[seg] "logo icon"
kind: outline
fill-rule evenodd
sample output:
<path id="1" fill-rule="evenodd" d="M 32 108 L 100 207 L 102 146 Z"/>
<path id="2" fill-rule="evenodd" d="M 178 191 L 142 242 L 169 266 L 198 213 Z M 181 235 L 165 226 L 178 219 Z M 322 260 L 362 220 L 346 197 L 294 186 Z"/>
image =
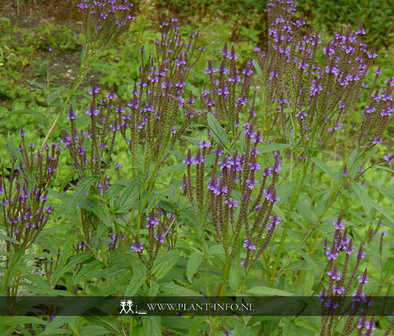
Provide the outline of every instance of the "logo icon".
<path id="1" fill-rule="evenodd" d="M 138 311 L 138 307 L 137 305 L 133 306 L 133 301 L 131 300 L 122 300 L 121 302 L 120 300 L 121 311 L 120 309 L 120 314 L 130 314 L 128 313 L 135 314 L 146 314 L 146 312 L 144 311 Z"/>

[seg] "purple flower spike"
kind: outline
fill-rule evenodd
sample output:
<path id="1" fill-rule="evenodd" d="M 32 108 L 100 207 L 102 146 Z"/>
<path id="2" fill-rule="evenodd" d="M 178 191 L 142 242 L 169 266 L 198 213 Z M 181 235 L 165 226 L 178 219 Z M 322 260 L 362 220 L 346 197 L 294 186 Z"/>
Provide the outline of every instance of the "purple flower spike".
<path id="1" fill-rule="evenodd" d="M 141 253 L 142 252 L 144 248 L 144 244 L 140 242 L 137 243 L 132 245 L 131 244 L 131 249 L 132 249 L 138 253 Z"/>
<path id="2" fill-rule="evenodd" d="M 250 250 L 256 250 L 256 246 L 251 242 L 248 241 L 250 240 L 245 240 L 243 246 L 244 247 Z"/>
<path id="3" fill-rule="evenodd" d="M 146 228 L 147 227 L 155 226 L 159 224 L 159 219 L 155 217 L 148 217 L 147 220 Z"/>

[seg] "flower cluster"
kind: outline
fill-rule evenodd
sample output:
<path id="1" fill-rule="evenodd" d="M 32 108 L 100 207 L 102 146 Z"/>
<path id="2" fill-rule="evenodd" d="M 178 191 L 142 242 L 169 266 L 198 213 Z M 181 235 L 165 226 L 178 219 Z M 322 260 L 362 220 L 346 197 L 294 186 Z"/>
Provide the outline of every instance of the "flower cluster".
<path id="1" fill-rule="evenodd" d="M 210 80 L 209 87 L 204 88 L 200 95 L 201 104 L 205 112 L 214 114 L 218 120 L 227 121 L 227 126 L 230 130 L 234 125 L 238 126 L 239 122 L 239 115 L 245 108 L 249 101 L 250 87 L 254 71 L 254 61 L 250 58 L 242 69 L 238 68 L 236 62 L 237 56 L 233 47 L 229 51 L 226 44 L 223 50 L 221 50 L 222 60 L 220 64 L 217 68 L 213 66 L 211 61 L 208 62 L 208 66 L 204 72 L 208 75 Z M 248 113 L 254 115 L 254 111 L 252 107 Z"/>
<path id="2" fill-rule="evenodd" d="M 1 217 L 8 237 L 17 243 L 6 240 L 8 252 L 13 245 L 15 250 L 20 249 L 24 249 L 32 245 L 39 234 L 46 224 L 54 207 L 47 205 L 48 198 L 48 189 L 57 167 L 60 153 L 60 146 L 54 143 L 49 146 L 44 146 L 44 156 L 40 150 L 36 151 L 33 144 L 27 145 L 24 140 L 25 134 L 23 129 L 20 134 L 22 140 L 19 149 L 18 161 L 14 158 L 8 175 L 6 175 L 6 169 L 2 166 L 2 173 L 0 177 L 0 193 Z"/>
<path id="3" fill-rule="evenodd" d="M 328 284 L 320 293 L 322 306 L 326 316 L 322 316 L 322 335 L 328 335 L 331 327 L 337 314 L 330 314 L 329 311 L 339 311 L 343 314 L 358 315 L 366 313 L 365 309 L 371 304 L 363 289 L 364 285 L 368 283 L 367 272 L 367 268 L 363 271 L 362 275 L 356 276 L 362 259 L 366 256 L 363 250 L 363 244 L 360 244 L 358 251 L 355 254 L 356 259 L 352 270 L 349 269 L 351 256 L 355 250 L 353 246 L 353 239 L 348 236 L 347 230 L 342 223 L 343 214 L 340 214 L 337 220 L 333 222 L 335 229 L 333 240 L 330 247 L 326 238 L 323 246 L 327 260 L 327 265 L 325 277 Z M 343 335 L 350 335 L 356 328 L 360 329 L 359 325 L 359 321 L 355 320 L 355 316 L 349 316 L 344 326 Z M 346 299 L 349 294 L 354 296 L 350 303 Z M 368 329 L 369 325 L 365 324 L 361 329 Z M 352 294 L 351 287 L 357 288 Z M 343 260 L 341 268 L 339 260 Z M 359 283 L 355 284 L 357 278 Z"/>
<path id="4" fill-rule="evenodd" d="M 243 263 L 245 268 L 250 267 L 258 258 L 268 245 L 275 229 L 279 225 L 281 218 L 273 215 L 273 206 L 279 199 L 276 193 L 275 185 L 277 180 L 277 174 L 281 170 L 279 153 L 274 152 L 274 165 L 263 170 L 258 160 L 258 153 L 257 146 L 262 140 L 258 132 L 253 131 L 253 125 L 247 122 L 244 126 L 246 136 L 245 145 L 245 150 L 242 154 L 236 151 L 231 155 L 225 155 L 219 147 L 214 149 L 204 141 L 200 143 L 200 147 L 196 155 L 192 156 L 190 150 L 184 162 L 187 166 L 187 174 L 184 175 L 182 188 L 192 205 L 196 200 L 200 211 L 207 209 L 211 215 L 217 238 L 226 251 L 234 255 L 237 249 L 240 235 L 245 232 L 246 238 L 243 245 L 246 249 L 246 257 Z M 205 159 L 206 155 L 214 155 L 214 164 L 208 172 L 209 180 L 205 188 Z M 196 181 L 193 185 L 191 170 L 192 165 L 196 170 Z M 263 236 L 266 229 L 265 239 Z"/>
<path id="5" fill-rule="evenodd" d="M 149 271 L 153 265 L 154 261 L 157 256 L 160 249 L 165 239 L 169 249 L 175 248 L 176 240 L 175 230 L 176 226 L 174 224 L 176 219 L 174 214 L 166 211 L 158 207 L 154 208 L 146 218 L 146 234 L 137 234 L 134 239 L 134 243 L 131 245 L 131 249 L 137 253 L 140 259 L 147 267 Z M 143 258 L 143 251 L 146 250 L 147 258 Z"/>
<path id="6" fill-rule="evenodd" d="M 93 48 L 103 48 L 111 42 L 115 40 L 118 36 L 128 28 L 130 22 L 134 19 L 133 12 L 133 3 L 128 0 L 80 0 L 82 1 L 76 6 L 81 10 L 83 18 L 83 29 L 85 41 L 84 42 L 87 47 Z"/>
<path id="7" fill-rule="evenodd" d="M 363 146 L 370 147 L 379 143 L 382 142 L 382 135 L 384 130 L 391 120 L 391 115 L 394 110 L 393 98 L 392 94 L 394 85 L 394 76 L 391 79 L 385 82 L 386 88 L 374 91 L 374 87 L 371 88 L 371 92 L 366 107 L 365 107 L 361 116 L 362 122 L 358 136 L 358 143 Z M 385 157 L 385 158 L 388 163 L 391 159 Z M 378 77 L 379 73 L 377 73 L 376 78 Z"/>
<path id="8" fill-rule="evenodd" d="M 176 18 L 169 22 L 163 22 L 161 38 L 155 41 L 156 53 L 147 55 L 143 47 L 141 51 L 141 65 L 139 69 L 139 78 L 132 92 L 132 96 L 127 105 L 130 110 L 123 116 L 124 121 L 119 129 L 128 144 L 133 158 L 137 157 L 137 147 L 143 144 L 145 151 L 145 162 L 157 156 L 159 149 L 174 145 L 176 139 L 182 135 L 195 114 L 191 106 L 194 101 L 193 96 L 184 97 L 187 76 L 197 53 L 202 52 L 197 50 L 196 45 L 198 34 L 191 34 L 187 42 L 180 37 L 179 29 Z"/>
<path id="9" fill-rule="evenodd" d="M 301 143 L 308 142 L 322 144 L 328 140 L 332 134 L 343 127 L 342 121 L 347 114 L 353 111 L 361 91 L 364 86 L 363 82 L 372 59 L 376 57 L 376 53 L 367 49 L 360 37 L 366 32 L 361 28 L 354 32 L 348 31 L 335 34 L 334 38 L 322 49 L 324 56 L 324 63 L 318 62 L 319 56 L 319 50 L 318 45 L 322 43 L 317 33 L 312 33 L 303 19 L 292 19 L 295 8 L 293 1 L 276 0 L 271 2 L 268 7 L 269 28 L 268 33 L 269 37 L 267 51 L 262 51 L 257 47 L 256 52 L 262 72 L 264 106 L 266 106 L 265 125 L 272 125 L 278 134 L 284 137 L 286 132 L 290 132 Z M 379 106 L 379 114 L 386 122 L 392 108 L 386 101 Z M 371 126 L 369 119 L 365 122 L 370 126 L 363 129 L 370 135 L 372 127 L 380 129 L 374 137 L 381 135 L 383 124 L 379 119 L 378 126 Z M 369 114 L 376 107 L 373 103 L 366 109 Z M 385 91 L 380 98 L 386 98 L 391 93 Z M 360 135 L 365 138 L 365 131 Z"/>
<path id="10" fill-rule="evenodd" d="M 92 96 L 92 101 L 85 114 L 89 116 L 89 127 L 85 130 L 81 129 L 77 129 L 76 123 L 77 113 L 74 112 L 71 106 L 67 118 L 70 122 L 70 134 L 63 130 L 63 136 L 61 141 L 68 150 L 71 156 L 73 168 L 77 170 L 80 178 L 83 178 L 90 175 L 95 175 L 101 177 L 97 187 L 103 192 L 105 177 L 105 171 L 109 166 L 115 142 L 116 135 L 124 121 L 124 113 L 125 111 L 120 102 L 116 102 L 114 98 L 116 97 L 115 93 L 112 91 L 105 96 L 99 99 L 97 96 L 99 90 L 93 82 L 93 87 L 88 91 Z"/>

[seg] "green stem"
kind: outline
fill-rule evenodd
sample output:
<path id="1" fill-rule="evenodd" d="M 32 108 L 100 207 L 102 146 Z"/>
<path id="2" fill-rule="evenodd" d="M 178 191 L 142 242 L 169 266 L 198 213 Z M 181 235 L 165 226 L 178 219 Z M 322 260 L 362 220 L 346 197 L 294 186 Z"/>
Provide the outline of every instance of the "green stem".
<path id="1" fill-rule="evenodd" d="M 298 170 L 297 176 L 291 198 L 289 210 L 287 214 L 284 228 L 282 234 L 279 249 L 275 261 L 273 269 L 271 274 L 275 275 L 278 267 L 280 258 L 281 258 L 287 232 L 289 228 L 290 220 L 293 210 L 301 192 L 306 176 L 306 173 L 308 169 L 310 160 L 307 160 L 306 164 L 303 170 Z M 276 276 L 272 276 L 270 280 L 270 287 L 272 287 Z M 300 175 L 302 171 L 303 173 L 300 182 Z"/>
<path id="2" fill-rule="evenodd" d="M 24 249 L 19 249 L 14 255 L 8 263 L 6 273 L 4 277 L 2 286 L 1 291 L 1 296 L 8 296 L 8 292 L 9 284 L 11 281 L 12 283 L 13 275 L 16 272 L 15 267 L 21 259 L 24 253 Z"/>

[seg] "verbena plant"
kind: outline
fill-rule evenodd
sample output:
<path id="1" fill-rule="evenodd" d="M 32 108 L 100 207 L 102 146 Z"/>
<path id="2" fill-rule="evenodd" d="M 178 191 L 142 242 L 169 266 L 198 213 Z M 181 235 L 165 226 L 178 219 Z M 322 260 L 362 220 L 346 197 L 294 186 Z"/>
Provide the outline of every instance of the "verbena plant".
<path id="1" fill-rule="evenodd" d="M 20 131 L 21 144 L 17 147 L 7 140 L 11 160 L 3 165 L 0 182 L 1 236 L 4 241 L 1 288 L 3 296 L 44 294 L 90 296 L 214 295 L 218 296 L 277 295 L 321 296 L 324 309 L 334 312 L 337 308 L 326 296 L 388 296 L 392 293 L 391 244 L 384 236 L 392 233 L 392 216 L 388 211 L 392 197 L 386 185 L 390 176 L 391 154 L 378 152 L 391 117 L 393 79 L 388 80 L 384 89 L 376 88 L 378 70 L 363 109 L 358 107 L 371 61 L 377 55 L 360 40 L 364 29 L 339 33 L 323 47 L 317 33 L 311 32 L 302 19 L 294 18 L 294 4 L 288 0 L 268 3 L 268 40 L 264 49 L 257 48 L 248 60 L 239 60 L 234 46 L 225 45 L 219 58 L 210 60 L 198 88 L 188 79 L 203 50 L 198 41 L 198 33 L 183 35 L 176 19 L 161 22 L 161 36 L 151 45 L 141 49 L 138 75 L 129 93 L 118 92 L 116 85 L 109 90 L 94 81 L 85 99 L 77 100 L 74 92 L 105 49 L 124 31 L 132 17 L 132 4 L 127 1 L 85 1 L 79 4 L 84 16 L 83 48 L 79 75 L 39 148 L 26 142 L 26 131 Z M 62 317 L 53 312 L 49 318 L 3 318 L 0 323 L 3 333 L 17 331 L 25 334 L 88 333 L 94 325 L 96 334 L 159 335 L 163 333 L 220 335 L 224 334 L 273 335 L 290 333 L 330 335 L 369 335 L 375 330 L 387 336 L 393 327 L 388 318 L 344 316 L 242 317 L 175 318 L 163 317 Z M 54 143 L 46 145 L 62 116 L 70 125 Z M 63 172 L 59 183 L 53 183 L 57 169 Z M 31 259 L 39 257 L 36 267 L 31 267 Z"/>

